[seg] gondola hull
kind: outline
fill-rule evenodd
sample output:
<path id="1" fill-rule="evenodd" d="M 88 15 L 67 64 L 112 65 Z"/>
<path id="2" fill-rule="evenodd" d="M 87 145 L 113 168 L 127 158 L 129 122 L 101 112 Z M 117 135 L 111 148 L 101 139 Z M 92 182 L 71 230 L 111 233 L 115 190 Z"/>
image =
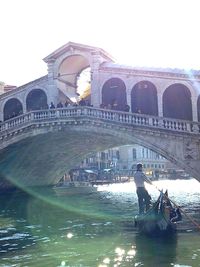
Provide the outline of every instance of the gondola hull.
<path id="1" fill-rule="evenodd" d="M 180 217 L 178 218 L 176 213 L 175 209 L 172 206 L 166 199 L 165 194 L 161 194 L 158 199 L 156 203 L 145 213 L 144 214 L 136 215 L 134 219 L 135 223 L 135 225 L 140 233 L 151 236 L 164 236 L 175 233 L 176 231 L 176 222 L 181 219 L 180 218 Z M 175 220 L 174 218 L 177 218 L 179 219 Z"/>
<path id="2" fill-rule="evenodd" d="M 171 234 L 176 232 L 176 223 L 171 223 L 171 222 L 166 220 L 164 217 L 162 218 L 155 216 L 144 214 L 146 215 L 143 215 L 135 216 L 135 225 L 138 229 L 140 233 L 151 236 L 162 236 Z"/>

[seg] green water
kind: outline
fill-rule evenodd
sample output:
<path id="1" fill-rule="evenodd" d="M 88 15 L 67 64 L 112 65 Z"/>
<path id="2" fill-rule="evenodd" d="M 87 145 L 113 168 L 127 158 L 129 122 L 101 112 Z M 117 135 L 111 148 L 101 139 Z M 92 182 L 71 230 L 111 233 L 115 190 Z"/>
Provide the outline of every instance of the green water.
<path id="1" fill-rule="evenodd" d="M 51 189 L 35 189 L 25 193 L 21 192 L 0 196 L 0 267 L 8 267 L 13 266 L 18 267 L 56 267 L 60 266 L 81 267 L 123 267 L 130 266 L 165 267 L 172 266 L 179 267 L 200 267 L 200 232 L 189 219 L 184 217 L 182 222 L 178 226 L 177 235 L 172 238 L 162 239 L 154 239 L 141 236 L 134 227 L 133 217 L 137 212 L 137 201 L 133 182 L 127 184 L 115 185 L 104 187 L 99 187 L 96 193 L 83 195 L 69 194 L 59 196 Z M 186 180 L 184 181 L 164 181 L 155 183 L 161 188 L 168 188 L 170 197 L 180 205 L 187 214 L 200 223 L 200 184 L 195 180 Z M 152 187 L 147 187 L 153 199 L 157 198 L 158 192 Z"/>

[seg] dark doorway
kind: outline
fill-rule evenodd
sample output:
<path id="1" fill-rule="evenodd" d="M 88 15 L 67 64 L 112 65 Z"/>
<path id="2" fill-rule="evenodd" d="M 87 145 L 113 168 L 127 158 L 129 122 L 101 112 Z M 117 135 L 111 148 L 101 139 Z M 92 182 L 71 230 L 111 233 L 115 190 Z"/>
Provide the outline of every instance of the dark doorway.
<path id="1" fill-rule="evenodd" d="M 190 91 L 185 85 L 181 84 L 173 84 L 166 89 L 163 95 L 163 116 L 177 119 L 190 120 L 191 122 L 192 118 L 192 110 L 191 95 Z"/>
<path id="2" fill-rule="evenodd" d="M 14 117 L 21 115 L 23 112 L 23 108 L 21 103 L 18 99 L 14 98 L 10 99 L 6 102 L 6 103 L 4 107 L 3 114 L 4 112 L 4 121 L 5 121 Z"/>
<path id="3" fill-rule="evenodd" d="M 44 91 L 40 89 L 35 89 L 30 92 L 29 93 L 26 100 L 27 111 L 36 110 L 46 109 L 48 108 L 47 101 L 47 97 Z"/>
<path id="4" fill-rule="evenodd" d="M 155 88 L 154 84 L 148 81 L 141 81 L 134 86 L 131 92 L 131 111 L 134 113 L 139 113 L 157 116 L 158 114 L 158 110 L 157 93 L 156 86 Z"/>
<path id="5" fill-rule="evenodd" d="M 124 83 L 121 79 L 117 78 L 112 78 L 105 82 L 104 86 L 103 84 L 102 93 L 102 105 L 105 107 L 110 108 L 116 110 L 125 111 L 127 105 L 126 88 L 125 84 Z"/>

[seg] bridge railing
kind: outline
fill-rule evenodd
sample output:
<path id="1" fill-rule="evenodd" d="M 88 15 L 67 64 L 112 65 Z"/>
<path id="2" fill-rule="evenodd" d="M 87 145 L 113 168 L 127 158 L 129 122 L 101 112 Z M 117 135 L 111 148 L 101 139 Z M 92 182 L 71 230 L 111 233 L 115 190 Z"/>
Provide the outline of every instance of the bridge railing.
<path id="1" fill-rule="evenodd" d="M 6 121 L 0 124 L 0 136 L 10 131 L 36 123 L 42 123 L 47 121 L 52 122 L 69 120 L 71 118 L 75 119 L 77 118 L 84 117 L 108 121 L 112 121 L 114 123 L 142 126 L 147 127 L 173 131 L 179 132 L 196 133 L 200 133 L 200 123 L 196 122 L 174 119 L 133 113 L 102 109 L 91 107 L 81 107 L 71 107 L 55 109 L 33 111 L 19 116 Z"/>

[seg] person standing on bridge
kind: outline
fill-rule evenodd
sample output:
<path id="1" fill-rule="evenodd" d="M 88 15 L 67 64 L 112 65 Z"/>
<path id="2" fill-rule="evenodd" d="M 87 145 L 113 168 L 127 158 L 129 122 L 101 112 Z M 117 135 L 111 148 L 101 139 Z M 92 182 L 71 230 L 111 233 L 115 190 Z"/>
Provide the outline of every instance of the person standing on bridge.
<path id="1" fill-rule="evenodd" d="M 134 174 L 134 180 L 136 187 L 136 191 L 138 198 L 139 210 L 139 214 L 145 213 L 143 212 L 146 211 L 150 208 L 151 198 L 151 197 L 145 187 L 144 182 L 151 184 L 147 177 L 145 175 L 142 171 L 142 164 L 140 163 L 137 164 L 137 169 L 135 173 Z"/>

